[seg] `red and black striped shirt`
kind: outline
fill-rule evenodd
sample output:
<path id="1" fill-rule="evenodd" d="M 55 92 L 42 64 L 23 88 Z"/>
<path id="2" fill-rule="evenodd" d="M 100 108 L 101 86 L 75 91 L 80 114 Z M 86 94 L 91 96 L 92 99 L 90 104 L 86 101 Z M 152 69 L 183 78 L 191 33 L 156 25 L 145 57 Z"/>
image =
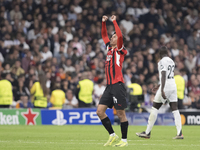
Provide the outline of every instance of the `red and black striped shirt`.
<path id="1" fill-rule="evenodd" d="M 118 37 L 117 46 L 114 48 L 113 49 L 110 45 L 110 41 L 107 35 L 106 26 L 105 22 L 102 22 L 102 37 L 107 48 L 107 55 L 105 63 L 105 70 L 107 82 L 108 85 L 114 84 L 118 82 L 122 82 L 124 83 L 122 71 L 122 66 L 124 59 L 125 55 L 127 54 L 127 50 L 124 48 L 123 43 L 123 39 L 122 34 L 120 30 L 120 29 L 117 24 L 116 21 L 113 21 L 114 27 L 115 25 L 115 30 Z"/>

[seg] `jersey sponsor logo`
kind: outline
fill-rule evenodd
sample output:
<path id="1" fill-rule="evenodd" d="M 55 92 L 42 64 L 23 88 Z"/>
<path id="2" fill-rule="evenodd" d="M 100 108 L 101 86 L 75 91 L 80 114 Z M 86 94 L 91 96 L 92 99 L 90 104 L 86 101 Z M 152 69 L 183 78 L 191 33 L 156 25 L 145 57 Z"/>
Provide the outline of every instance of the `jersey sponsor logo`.
<path id="1" fill-rule="evenodd" d="M 112 55 L 107 55 L 106 61 L 110 61 L 112 57 Z"/>
<path id="2" fill-rule="evenodd" d="M 116 99 L 113 95 L 113 102 L 116 103 L 117 103 L 117 97 Z"/>

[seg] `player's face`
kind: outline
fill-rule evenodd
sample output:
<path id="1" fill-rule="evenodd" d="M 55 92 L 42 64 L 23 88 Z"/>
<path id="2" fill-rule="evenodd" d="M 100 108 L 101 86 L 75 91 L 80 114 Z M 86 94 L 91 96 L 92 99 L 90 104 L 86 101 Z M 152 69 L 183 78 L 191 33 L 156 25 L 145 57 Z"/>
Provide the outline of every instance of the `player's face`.
<path id="1" fill-rule="evenodd" d="M 114 34 L 111 38 L 110 45 L 113 46 L 117 45 L 117 40 L 118 38 L 116 34 Z"/>

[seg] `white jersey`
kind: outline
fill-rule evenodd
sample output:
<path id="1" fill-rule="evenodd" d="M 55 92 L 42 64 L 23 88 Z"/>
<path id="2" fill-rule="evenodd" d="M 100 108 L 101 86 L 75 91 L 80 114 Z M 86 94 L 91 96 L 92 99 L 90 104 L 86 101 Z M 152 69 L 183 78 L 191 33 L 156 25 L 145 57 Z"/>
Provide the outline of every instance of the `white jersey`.
<path id="1" fill-rule="evenodd" d="M 161 78 L 162 74 L 161 73 L 162 71 L 166 71 L 166 80 L 165 84 L 164 91 L 168 91 L 171 90 L 176 89 L 176 84 L 174 78 L 174 74 L 175 64 L 173 60 L 171 58 L 167 57 L 163 57 L 158 63 L 159 78 L 160 88 L 161 86 Z"/>

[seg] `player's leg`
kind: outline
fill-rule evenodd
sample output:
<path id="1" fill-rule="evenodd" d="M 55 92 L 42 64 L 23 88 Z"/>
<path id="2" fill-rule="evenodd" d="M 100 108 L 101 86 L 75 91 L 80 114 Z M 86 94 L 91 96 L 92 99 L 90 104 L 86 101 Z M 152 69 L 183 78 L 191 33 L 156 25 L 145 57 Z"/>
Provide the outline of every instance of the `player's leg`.
<path id="1" fill-rule="evenodd" d="M 117 112 L 117 116 L 119 117 L 121 125 L 120 123 L 121 130 L 122 136 L 122 137 L 120 142 L 114 145 L 114 147 L 121 147 L 128 146 L 127 138 L 128 126 L 128 121 L 126 117 L 125 110 L 116 110 Z"/>
<path id="2" fill-rule="evenodd" d="M 117 112 L 117 116 L 119 117 L 120 121 L 121 124 L 120 124 L 122 136 L 122 138 L 120 142 L 114 145 L 114 147 L 121 147 L 128 146 L 127 137 L 128 125 L 128 121 L 126 117 L 125 108 L 127 107 L 126 96 L 126 92 L 125 85 L 122 83 L 117 83 L 113 85 L 112 86 L 112 91 L 111 89 L 113 96 L 114 106 Z"/>
<path id="3" fill-rule="evenodd" d="M 177 128 L 177 133 L 176 137 L 172 138 L 175 139 L 183 139 L 182 130 L 181 117 L 177 106 L 177 102 L 170 102 L 170 106 L 175 120 L 176 130 Z"/>
<path id="4" fill-rule="evenodd" d="M 108 107 L 108 106 L 100 104 L 99 104 L 97 108 L 97 111 L 96 112 L 101 121 L 103 125 L 110 135 L 114 134 L 114 131 L 112 127 L 110 119 L 108 117 L 105 112 Z"/>
<path id="5" fill-rule="evenodd" d="M 145 132 L 147 135 L 150 134 L 151 131 L 154 125 L 157 118 L 158 111 L 160 107 L 161 107 L 163 103 L 159 103 L 153 102 L 153 106 L 151 110 L 150 116 L 149 116 L 147 128 Z"/>
<path id="6" fill-rule="evenodd" d="M 163 103 L 161 101 L 161 93 L 159 89 L 156 94 L 154 99 L 152 108 L 150 114 L 149 119 L 148 117 L 148 122 L 147 126 L 146 131 L 144 131 L 140 133 L 136 133 L 136 135 L 143 138 L 148 138 L 146 139 L 150 138 L 150 133 L 154 125 L 157 118 L 158 110 L 162 105 Z"/>
<path id="7" fill-rule="evenodd" d="M 103 94 L 101 98 L 96 112 L 100 119 L 103 125 L 108 132 L 109 133 L 109 137 L 108 141 L 104 144 L 104 146 L 108 146 L 112 144 L 114 142 L 118 140 L 118 136 L 115 134 L 113 129 L 111 123 L 110 119 L 108 117 L 105 112 L 108 107 L 111 108 L 112 108 L 113 104 L 112 95 L 110 95 L 109 90 L 109 88 L 107 87 Z"/>

